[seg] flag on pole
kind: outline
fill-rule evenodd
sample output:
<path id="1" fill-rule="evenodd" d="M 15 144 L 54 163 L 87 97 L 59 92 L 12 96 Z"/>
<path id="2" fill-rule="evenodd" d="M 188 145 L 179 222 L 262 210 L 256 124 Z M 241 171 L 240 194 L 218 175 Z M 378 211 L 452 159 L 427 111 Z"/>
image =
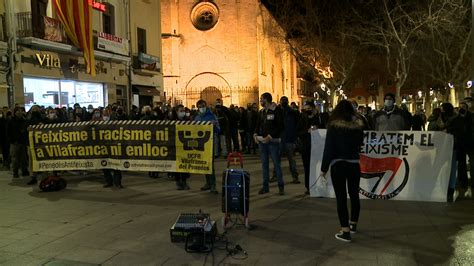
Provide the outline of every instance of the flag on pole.
<path id="1" fill-rule="evenodd" d="M 95 63 L 92 32 L 92 8 L 89 4 L 89 0 L 55 0 L 53 1 L 58 17 L 58 18 L 64 27 L 66 33 L 76 47 L 79 47 L 83 52 L 87 72 L 93 76 L 95 76 Z"/>

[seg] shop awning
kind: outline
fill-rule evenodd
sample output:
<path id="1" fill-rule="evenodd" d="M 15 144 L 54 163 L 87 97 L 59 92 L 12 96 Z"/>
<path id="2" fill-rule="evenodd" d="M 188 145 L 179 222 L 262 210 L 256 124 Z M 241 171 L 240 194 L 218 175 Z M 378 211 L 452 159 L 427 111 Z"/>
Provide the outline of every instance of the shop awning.
<path id="1" fill-rule="evenodd" d="M 133 85 L 132 88 L 133 88 L 133 92 L 134 94 L 138 94 L 144 96 L 160 96 L 160 91 L 157 90 L 156 87 L 148 86 Z"/>

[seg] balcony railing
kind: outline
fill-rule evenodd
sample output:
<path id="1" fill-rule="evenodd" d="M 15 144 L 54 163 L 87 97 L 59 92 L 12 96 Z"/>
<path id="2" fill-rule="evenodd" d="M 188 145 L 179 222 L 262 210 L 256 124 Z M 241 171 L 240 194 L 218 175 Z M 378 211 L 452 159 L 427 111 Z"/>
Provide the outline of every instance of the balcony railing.
<path id="1" fill-rule="evenodd" d="M 143 70 L 155 72 L 160 72 L 161 70 L 161 61 L 160 57 L 155 56 L 139 52 L 137 55 L 133 55 L 133 68 L 136 70 Z"/>
<path id="2" fill-rule="evenodd" d="M 17 31 L 17 35 L 19 38 L 30 37 L 34 37 L 52 41 L 62 43 L 69 43 L 67 36 L 63 27 L 59 21 L 53 18 L 43 16 L 39 23 L 33 23 L 32 12 L 22 12 L 16 14 Z"/>

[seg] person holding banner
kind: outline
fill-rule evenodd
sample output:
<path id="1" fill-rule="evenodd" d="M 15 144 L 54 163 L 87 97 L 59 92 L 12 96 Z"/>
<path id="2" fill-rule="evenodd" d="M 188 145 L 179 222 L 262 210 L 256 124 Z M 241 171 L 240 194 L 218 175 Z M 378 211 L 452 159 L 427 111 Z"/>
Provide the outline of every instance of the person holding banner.
<path id="1" fill-rule="evenodd" d="M 177 190 L 189 190 L 190 188 L 188 184 L 187 185 L 187 180 L 190 176 L 190 173 L 186 173 L 176 172 L 177 173 L 173 173 L 175 177 Z M 189 121 L 189 120 L 186 116 L 185 107 L 181 104 L 180 104 L 176 106 L 175 118 L 174 116 L 172 120 L 181 121 Z"/>
<path id="2" fill-rule="evenodd" d="M 308 195 L 310 194 L 309 189 L 310 162 L 311 156 L 311 131 L 318 129 L 321 125 L 321 121 L 320 117 L 315 108 L 315 104 L 311 101 L 309 101 L 304 104 L 302 114 L 297 127 L 298 131 L 298 135 L 300 143 L 300 150 L 302 158 L 304 170 L 305 180 L 304 178 L 306 191 L 305 194 Z"/>
<path id="3" fill-rule="evenodd" d="M 454 140 L 452 162 L 451 166 L 451 170 L 448 189 L 447 194 L 447 202 L 454 202 L 459 194 L 459 192 L 456 188 L 456 184 L 458 175 L 461 174 L 458 168 L 458 162 L 460 158 L 461 154 L 465 154 L 465 150 L 470 148 L 472 146 L 471 133 L 471 128 L 470 124 L 465 121 L 461 116 L 455 113 L 453 105 L 450 103 L 443 103 L 441 106 L 441 118 L 444 125 L 441 129 L 449 134 L 453 135 Z"/>
<path id="4" fill-rule="evenodd" d="M 384 99 L 384 108 L 375 113 L 374 119 L 375 123 L 374 128 L 377 131 L 394 131 L 405 130 L 407 126 L 408 122 L 405 118 L 404 114 L 402 109 L 395 105 L 395 95 L 392 93 L 386 93 Z"/>
<path id="5" fill-rule="evenodd" d="M 331 168 L 331 179 L 336 196 L 339 221 L 342 228 L 340 232 L 335 235 L 336 239 L 346 242 L 351 242 L 351 233 L 355 233 L 360 211 L 359 187 L 360 179 L 360 148 L 363 143 L 363 130 L 364 124 L 357 114 L 350 101 L 342 100 L 335 108 L 329 119 L 325 145 L 321 168 L 321 174 L 322 178 L 326 178 L 326 174 Z M 351 211 L 350 222 L 347 205 L 347 192 L 349 193 L 351 204 Z"/>
<path id="6" fill-rule="evenodd" d="M 207 106 L 207 102 L 201 99 L 197 103 L 198 108 L 198 112 L 195 117 L 193 121 L 208 121 L 213 123 L 214 127 L 214 131 L 213 135 L 214 139 L 214 143 L 216 143 L 217 138 L 220 131 L 220 127 L 217 118 L 211 111 Z M 218 194 L 216 187 L 216 182 L 214 162 L 214 153 L 212 158 L 212 174 L 206 174 L 206 184 L 200 189 L 203 191 L 210 190 L 210 192 L 214 194 Z"/>
<path id="7" fill-rule="evenodd" d="M 102 187 L 106 188 L 114 186 L 120 189 L 125 188 L 122 184 L 122 173 L 120 170 L 104 169 L 103 168 L 104 177 L 106 184 Z M 128 118 L 125 114 L 121 116 L 111 116 L 111 121 L 114 120 L 120 121 L 121 120 L 128 120 Z M 99 111 L 99 116 L 100 114 L 100 109 Z M 96 112 L 95 110 L 94 113 Z"/>

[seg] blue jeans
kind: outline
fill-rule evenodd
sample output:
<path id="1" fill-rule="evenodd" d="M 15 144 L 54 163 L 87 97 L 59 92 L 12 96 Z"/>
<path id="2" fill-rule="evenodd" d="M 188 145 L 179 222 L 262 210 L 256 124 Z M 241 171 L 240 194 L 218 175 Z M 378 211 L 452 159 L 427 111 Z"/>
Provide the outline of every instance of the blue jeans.
<path id="1" fill-rule="evenodd" d="M 282 188 L 284 187 L 284 182 L 282 174 L 280 158 L 280 143 L 275 142 L 264 143 L 266 144 L 260 143 L 259 144 L 260 157 L 262 162 L 263 186 L 263 189 L 269 191 L 269 157 L 271 157 L 273 162 L 279 187 Z"/>

